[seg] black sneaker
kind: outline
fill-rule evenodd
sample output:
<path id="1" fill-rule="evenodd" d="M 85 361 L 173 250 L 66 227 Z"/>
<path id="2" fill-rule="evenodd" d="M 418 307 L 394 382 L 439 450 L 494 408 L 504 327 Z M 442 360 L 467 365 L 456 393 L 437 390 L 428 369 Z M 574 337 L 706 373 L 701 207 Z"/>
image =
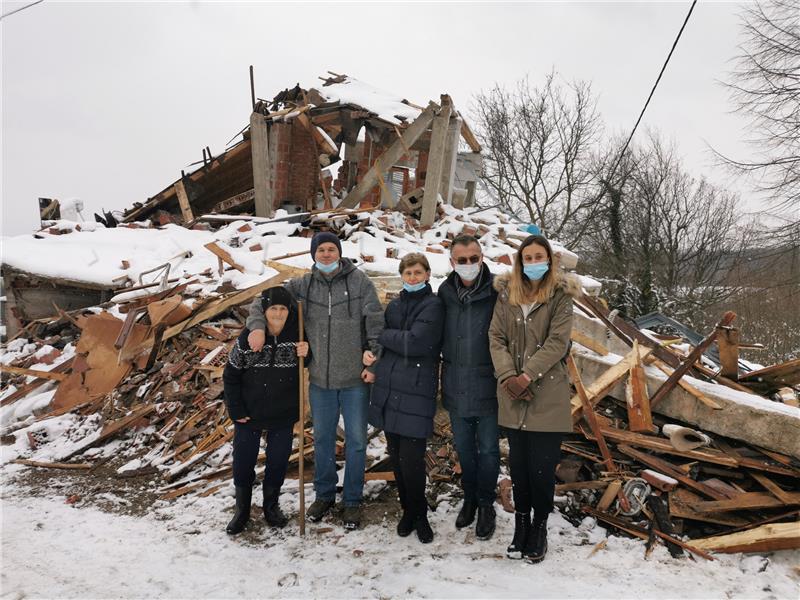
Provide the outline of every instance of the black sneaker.
<path id="1" fill-rule="evenodd" d="M 531 526 L 531 522 L 530 513 L 525 513 L 515 512 L 515 524 L 514 535 L 511 543 L 507 548 L 507 557 L 513 559 L 522 559 L 525 546 Z"/>
<path id="2" fill-rule="evenodd" d="M 456 527 L 460 529 L 471 525 L 474 520 L 477 509 L 477 504 L 470 500 L 465 499 L 456 519 Z"/>
<path id="3" fill-rule="evenodd" d="M 413 522 L 419 541 L 424 544 L 431 543 L 435 537 L 426 515 L 421 515 L 423 516 L 416 517 Z"/>
<path id="4" fill-rule="evenodd" d="M 397 532 L 398 536 L 402 537 L 406 537 L 410 535 L 414 529 L 414 520 L 412 516 L 409 512 L 404 511 L 400 520 L 397 525 Z"/>
<path id="5" fill-rule="evenodd" d="M 354 530 L 359 528 L 361 523 L 361 507 L 357 505 L 355 506 L 345 506 L 342 517 L 345 530 Z"/>
<path id="6" fill-rule="evenodd" d="M 538 563 L 545 559 L 547 551 L 547 521 L 533 524 L 522 556 L 530 563 Z"/>
<path id="7" fill-rule="evenodd" d="M 307 511 L 306 516 L 311 522 L 318 522 L 334 507 L 334 501 L 330 500 L 316 499 L 311 505 Z"/>
<path id="8" fill-rule="evenodd" d="M 477 513 L 476 537 L 481 540 L 487 540 L 491 538 L 495 530 L 496 522 L 496 514 L 493 506 L 479 506 Z"/>

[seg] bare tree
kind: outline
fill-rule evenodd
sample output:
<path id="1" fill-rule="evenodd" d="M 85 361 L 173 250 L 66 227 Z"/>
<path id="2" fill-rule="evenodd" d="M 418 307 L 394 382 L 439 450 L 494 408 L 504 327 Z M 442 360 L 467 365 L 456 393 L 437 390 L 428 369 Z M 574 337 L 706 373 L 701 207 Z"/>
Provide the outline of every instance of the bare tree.
<path id="1" fill-rule="evenodd" d="M 476 94 L 472 113 L 484 149 L 484 178 L 490 190 L 496 195 L 501 206 L 525 220 L 539 225 L 548 235 L 560 240 L 569 247 L 574 246 L 598 209 L 595 160 L 594 153 L 603 128 L 589 83 L 578 81 L 563 86 L 557 81 L 555 73 L 550 73 L 541 87 L 532 87 L 527 78 L 519 81 L 511 92 L 497 85 L 488 92 Z"/>
<path id="2" fill-rule="evenodd" d="M 770 0 L 746 6 L 741 14 L 741 23 L 743 39 L 729 85 L 736 111 L 750 119 L 749 128 L 752 134 L 748 141 L 755 151 L 755 156 L 748 159 L 723 158 L 739 171 L 757 175 L 757 185 L 774 200 L 776 207 L 798 210 L 800 206 L 800 0 Z"/>
<path id="3" fill-rule="evenodd" d="M 581 243 L 582 255 L 587 258 L 589 271 L 605 278 L 606 288 L 613 305 L 633 317 L 657 310 L 664 311 L 679 319 L 694 323 L 705 307 L 719 302 L 735 293 L 737 288 L 724 278 L 736 261 L 744 246 L 742 233 L 739 229 L 735 197 L 701 178 L 694 178 L 685 170 L 671 146 L 667 146 L 654 134 L 650 134 L 647 145 L 633 148 L 618 174 L 617 184 L 607 192 L 601 214 L 602 228 L 589 234 Z"/>

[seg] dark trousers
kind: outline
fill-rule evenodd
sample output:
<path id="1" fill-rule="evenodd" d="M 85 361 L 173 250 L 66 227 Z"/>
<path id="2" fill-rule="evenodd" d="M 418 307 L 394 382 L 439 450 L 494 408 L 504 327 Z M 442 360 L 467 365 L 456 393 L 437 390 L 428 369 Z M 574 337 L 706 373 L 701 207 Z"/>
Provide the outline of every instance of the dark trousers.
<path id="1" fill-rule="evenodd" d="M 534 521 L 545 521 L 552 510 L 555 487 L 555 470 L 561 455 L 560 446 L 565 434 L 558 432 L 537 432 L 506 429 L 509 445 L 509 465 L 513 488 L 513 498 L 516 512 L 528 513 L 532 508 Z"/>
<path id="2" fill-rule="evenodd" d="M 412 438 L 388 432 L 385 432 L 389 454 L 392 464 L 401 504 L 404 511 L 414 516 L 427 515 L 427 503 L 425 495 L 426 477 L 425 460 L 426 438 Z"/>
<path id="3" fill-rule="evenodd" d="M 280 489 L 284 482 L 293 439 L 293 425 L 288 425 L 283 427 L 266 430 L 266 462 L 263 485 L 265 503 L 277 499 Z M 235 423 L 233 446 L 233 474 L 235 486 L 251 487 L 255 480 L 255 471 L 262 433 L 261 429 L 251 427 L 246 424 Z"/>
<path id="4" fill-rule="evenodd" d="M 500 465 L 499 444 L 499 430 L 496 414 L 478 417 L 460 417 L 451 413 L 450 418 L 455 444 L 462 472 L 461 481 L 465 499 L 482 506 L 491 506 L 496 498 L 496 488 Z"/>

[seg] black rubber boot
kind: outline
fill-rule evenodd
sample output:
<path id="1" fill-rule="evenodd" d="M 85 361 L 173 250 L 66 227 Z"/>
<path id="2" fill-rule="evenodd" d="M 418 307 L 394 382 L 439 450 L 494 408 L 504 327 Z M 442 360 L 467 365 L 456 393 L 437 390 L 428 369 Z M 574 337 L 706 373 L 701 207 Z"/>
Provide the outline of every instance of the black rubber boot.
<path id="1" fill-rule="evenodd" d="M 245 527 L 250 517 L 250 513 L 252 497 L 252 487 L 236 486 L 235 490 L 236 508 L 234 516 L 226 528 L 226 532 L 231 535 L 235 535 L 241 532 Z"/>
<path id="2" fill-rule="evenodd" d="M 477 505 L 473 500 L 465 499 L 456 519 L 456 527 L 460 529 L 471 525 L 474 520 L 477 509 Z"/>
<path id="3" fill-rule="evenodd" d="M 433 542 L 434 534 L 426 515 L 424 514 L 414 518 L 413 523 L 414 528 L 417 532 L 417 536 L 420 542 L 425 544 Z"/>
<path id="4" fill-rule="evenodd" d="M 496 522 L 496 514 L 493 505 L 487 506 L 479 506 L 477 513 L 476 537 L 481 540 L 487 540 L 491 538 L 495 530 Z"/>
<path id="5" fill-rule="evenodd" d="M 414 520 L 412 515 L 409 511 L 404 511 L 397 525 L 397 532 L 398 536 L 402 537 L 406 537 L 410 535 L 414 529 Z"/>
<path id="6" fill-rule="evenodd" d="M 514 535 L 511 543 L 507 549 L 507 557 L 513 559 L 522 559 L 526 543 L 531 527 L 531 520 L 530 513 L 525 513 L 515 512 L 515 524 Z"/>
<path id="7" fill-rule="evenodd" d="M 523 552 L 523 556 L 528 562 L 533 563 L 541 562 L 545 558 L 547 551 L 547 520 L 540 522 L 535 522 L 532 526 Z"/>
<path id="8" fill-rule="evenodd" d="M 275 527 L 282 528 L 286 526 L 288 522 L 288 518 L 282 513 L 278 502 L 280 493 L 280 489 L 268 488 L 264 488 L 263 507 L 263 511 L 265 519 L 268 525 Z"/>

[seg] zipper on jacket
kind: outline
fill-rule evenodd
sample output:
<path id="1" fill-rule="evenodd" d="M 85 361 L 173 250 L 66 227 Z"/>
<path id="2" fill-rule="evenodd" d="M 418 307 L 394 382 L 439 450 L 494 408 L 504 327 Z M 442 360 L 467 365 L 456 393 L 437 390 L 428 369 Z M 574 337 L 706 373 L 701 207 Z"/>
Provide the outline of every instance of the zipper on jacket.
<path id="1" fill-rule="evenodd" d="M 331 352 L 331 335 L 332 313 L 332 282 L 328 282 L 328 324 L 327 347 L 326 381 L 326 388 L 330 390 L 330 374 Z"/>

